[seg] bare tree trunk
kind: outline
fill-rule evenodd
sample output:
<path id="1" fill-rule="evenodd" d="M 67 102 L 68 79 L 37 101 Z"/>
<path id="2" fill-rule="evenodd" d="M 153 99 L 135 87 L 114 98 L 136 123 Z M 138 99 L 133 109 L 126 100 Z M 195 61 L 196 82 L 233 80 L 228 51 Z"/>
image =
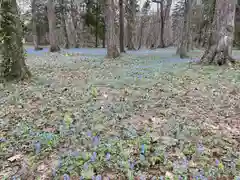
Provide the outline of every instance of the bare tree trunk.
<path id="1" fill-rule="evenodd" d="M 214 0 L 213 7 L 213 13 L 211 19 L 211 23 L 212 27 L 210 35 L 208 44 L 208 48 L 206 49 L 204 54 L 201 59 L 201 63 L 206 64 L 213 64 L 218 65 L 231 64 L 235 62 L 231 55 L 232 53 L 233 39 L 235 23 L 235 18 L 236 2 L 232 0 Z"/>
<path id="2" fill-rule="evenodd" d="M 192 23 L 192 19 L 193 13 L 192 8 L 193 0 L 190 0 L 189 4 L 188 17 L 188 39 L 187 48 L 187 52 L 189 52 L 191 48 L 192 50 L 193 48 L 193 43 L 192 32 L 193 34 L 192 29 L 192 25 L 191 27 Z"/>
<path id="3" fill-rule="evenodd" d="M 164 43 L 165 47 L 170 45 L 172 41 L 172 35 L 171 37 L 172 32 L 172 29 L 170 28 L 171 26 L 169 23 L 171 22 L 170 17 L 170 12 L 172 4 L 172 0 L 167 0 L 167 4 L 165 8 L 164 19 L 164 24 L 165 22 L 164 28 L 164 32 L 163 36 L 165 36 L 164 41 Z M 171 32 L 169 32 L 170 30 Z"/>
<path id="4" fill-rule="evenodd" d="M 110 58 L 116 58 L 120 56 L 120 54 L 117 47 L 117 40 L 115 32 L 115 24 L 114 20 L 115 14 L 113 9 L 114 7 L 114 0 L 105 0 L 105 21 L 106 27 L 107 51 L 107 57 Z"/>
<path id="5" fill-rule="evenodd" d="M 50 48 L 50 52 L 55 52 L 60 51 L 60 49 L 58 45 L 57 45 L 56 28 L 56 20 L 55 7 L 53 1 L 54 0 L 48 0 L 47 5 L 47 10 L 49 26 L 49 34 Z"/>
<path id="6" fill-rule="evenodd" d="M 160 1 L 160 43 L 158 47 L 159 48 L 164 48 L 165 46 L 164 40 L 164 36 L 165 22 L 164 14 L 163 10 L 164 12 L 163 1 Z"/>
<path id="7" fill-rule="evenodd" d="M 135 6 L 135 2 L 132 0 L 127 0 L 127 7 L 128 11 L 127 20 L 127 46 L 128 50 L 136 50 L 134 46 L 133 39 L 133 34 L 135 23 L 135 11 L 136 7 Z"/>
<path id="8" fill-rule="evenodd" d="M 69 49 L 69 42 L 67 30 L 66 23 L 66 18 L 65 20 L 66 14 L 66 6 L 64 0 L 60 0 L 61 12 L 61 24 L 63 32 L 64 40 L 64 44 L 65 42 L 64 47 L 65 49 Z"/>
<path id="9" fill-rule="evenodd" d="M 41 50 L 43 49 L 39 47 L 39 36 L 37 32 L 37 13 L 36 0 L 32 0 L 31 4 L 32 8 L 32 33 L 33 37 L 34 49 L 37 50 Z"/>
<path id="10" fill-rule="evenodd" d="M 141 49 L 143 36 L 143 30 L 144 26 L 143 17 L 142 17 L 141 21 L 140 24 L 141 22 L 140 27 L 140 38 L 138 48 L 138 50 Z"/>
<path id="11" fill-rule="evenodd" d="M 184 22 L 181 34 L 181 38 L 180 43 L 177 50 L 177 54 L 181 55 L 180 56 L 180 58 L 184 58 L 187 57 L 187 51 L 189 39 L 189 19 L 190 11 L 190 7 L 192 4 L 192 0 L 185 0 L 184 13 Z"/>
<path id="12" fill-rule="evenodd" d="M 106 39 L 105 35 L 106 33 L 106 29 L 105 20 L 103 18 L 103 36 L 102 43 L 102 47 L 105 48 L 105 43 Z"/>
<path id="13" fill-rule="evenodd" d="M 72 0 L 71 1 L 71 16 L 74 28 L 74 37 L 75 35 L 74 40 L 75 38 L 74 46 L 75 48 L 79 48 L 80 44 L 79 39 L 80 41 L 80 36 L 79 32 L 77 28 L 78 28 L 78 23 L 76 18 L 77 14 L 76 11 L 77 11 L 74 5 L 74 1 Z"/>
<path id="14" fill-rule="evenodd" d="M 9 0 L 7 1 L 2 1 L 1 3 L 0 16 L 0 27 L 1 31 L 5 36 L 1 37 L 0 48 L 1 53 L 0 55 L 0 59 L 2 59 L 0 63 L 0 79 L 4 81 L 17 80 L 22 80 L 31 76 L 31 74 L 26 65 L 25 62 L 24 50 L 22 41 L 23 35 L 23 31 L 18 11 L 17 6 L 16 0 Z"/>
<path id="15" fill-rule="evenodd" d="M 120 52 L 122 52 L 120 53 L 125 52 L 124 47 L 124 15 L 123 4 L 123 0 L 119 0 L 119 7 L 120 13 L 119 17 L 120 31 L 119 39 L 120 43 Z"/>

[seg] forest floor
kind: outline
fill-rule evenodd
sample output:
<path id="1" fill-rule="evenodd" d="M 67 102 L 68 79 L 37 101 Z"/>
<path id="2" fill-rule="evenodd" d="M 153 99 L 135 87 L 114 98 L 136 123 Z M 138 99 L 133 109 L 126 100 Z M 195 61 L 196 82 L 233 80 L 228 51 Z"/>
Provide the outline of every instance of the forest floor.
<path id="1" fill-rule="evenodd" d="M 195 61 L 200 55 L 202 51 L 193 51 L 190 59 L 181 60 L 174 55 L 175 49 L 171 48 L 166 50 L 143 51 L 126 54 L 115 60 L 104 60 L 104 54 L 92 54 L 93 51 L 87 52 L 49 53 L 33 54 L 28 49 L 27 62 L 33 75 L 31 80 L 14 84 L 0 85 L 0 180 L 21 176 L 23 180 L 37 179 L 70 179 L 78 179 L 83 175 L 87 180 L 97 175 L 96 179 L 100 179 L 100 175 L 105 179 L 151 179 L 165 177 L 181 179 L 180 176 L 190 179 L 197 176 L 202 179 L 206 177 L 220 177 L 220 179 L 232 179 L 240 175 L 240 67 L 232 67 L 201 66 L 189 61 Z M 240 54 L 236 50 L 235 55 Z"/>

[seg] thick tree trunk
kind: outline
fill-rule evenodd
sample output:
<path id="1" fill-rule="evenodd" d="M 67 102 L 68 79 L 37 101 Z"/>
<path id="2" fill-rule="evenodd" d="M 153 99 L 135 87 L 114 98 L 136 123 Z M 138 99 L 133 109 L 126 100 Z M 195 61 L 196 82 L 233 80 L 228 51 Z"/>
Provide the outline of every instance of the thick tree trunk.
<path id="1" fill-rule="evenodd" d="M 32 32 L 33 38 L 34 48 L 37 52 L 37 50 L 41 50 L 44 48 L 40 48 L 39 45 L 39 35 L 37 31 L 37 13 L 36 0 L 32 0 L 31 4 L 32 8 Z"/>
<path id="2" fill-rule="evenodd" d="M 135 2 L 132 0 L 128 0 L 127 3 L 128 14 L 127 17 L 127 46 L 128 50 L 136 50 L 134 46 L 133 39 L 133 35 L 135 23 L 135 11 L 136 7 L 135 6 Z"/>
<path id="3" fill-rule="evenodd" d="M 0 79 L 5 81 L 16 80 L 21 80 L 27 78 L 29 78 L 31 75 L 25 63 L 24 49 L 23 46 L 22 42 L 23 34 L 22 26 L 20 20 L 19 13 L 18 13 L 16 0 L 6 0 L 1 3 L 0 16 L 0 23 L 1 35 L 2 33 L 6 36 L 2 36 L 1 39 L 0 45 L 1 54 L 0 58 L 1 62 L 0 67 Z"/>
<path id="4" fill-rule="evenodd" d="M 165 22 L 164 13 L 163 1 L 160 1 L 160 45 L 159 43 L 158 48 L 165 48 L 164 37 Z"/>
<path id="5" fill-rule="evenodd" d="M 60 51 L 60 49 L 57 43 L 56 30 L 56 20 L 55 7 L 53 1 L 54 0 L 48 0 L 47 5 L 47 12 L 49 27 L 49 35 L 50 47 L 49 51 L 51 52 L 55 52 Z"/>
<path id="6" fill-rule="evenodd" d="M 184 5 L 185 5 L 184 8 L 184 21 L 182 30 L 181 35 L 180 44 L 178 45 L 177 54 L 181 55 L 180 56 L 180 58 L 184 58 L 187 57 L 188 46 L 189 38 L 189 20 L 190 12 L 190 8 L 192 5 L 192 0 L 185 0 Z"/>
<path id="7" fill-rule="evenodd" d="M 66 21 L 65 16 L 66 18 L 66 6 L 64 0 L 60 0 L 61 12 L 61 23 L 64 39 L 64 43 L 65 41 L 64 47 L 65 49 L 69 49 L 69 41 L 67 32 Z"/>
<path id="8" fill-rule="evenodd" d="M 76 11 L 77 11 L 74 4 L 74 0 L 71 0 L 71 16 L 73 24 L 74 30 L 74 37 L 75 35 L 74 40 L 75 40 L 74 42 L 74 46 L 75 48 L 79 48 L 80 44 L 80 34 L 78 30 L 78 23 L 76 18 L 77 14 Z"/>
<path id="9" fill-rule="evenodd" d="M 212 27 L 210 37 L 209 36 L 208 48 L 206 49 L 204 54 L 201 59 L 201 63 L 206 64 L 213 64 L 218 65 L 231 64 L 235 62 L 231 55 L 232 53 L 232 47 L 235 23 L 235 14 L 236 2 L 232 0 L 214 0 L 213 7 L 213 12 L 211 20 Z"/>
<path id="10" fill-rule="evenodd" d="M 120 31 L 119 39 L 120 45 L 120 51 L 121 53 L 125 52 L 124 47 L 124 15 L 123 4 L 123 0 L 119 0 L 119 7 L 120 13 L 119 17 Z"/>
<path id="11" fill-rule="evenodd" d="M 97 1 L 96 3 L 96 11 L 95 18 L 96 16 L 95 29 L 95 46 L 97 49 L 98 45 L 98 20 L 99 20 L 98 16 L 99 10 L 99 5 Z"/>
<path id="12" fill-rule="evenodd" d="M 107 57 L 110 58 L 116 58 L 120 56 L 120 54 L 117 47 L 117 38 L 115 32 L 115 25 L 114 18 L 115 16 L 113 8 L 114 6 L 114 0 L 105 0 L 105 21 L 106 27 L 107 51 Z"/>
<path id="13" fill-rule="evenodd" d="M 167 0 L 167 4 L 165 8 L 164 19 L 164 32 L 163 36 L 165 37 L 164 39 L 164 43 L 165 47 L 170 45 L 172 42 L 172 29 L 171 31 L 172 24 L 171 26 L 170 12 L 172 4 L 172 0 Z"/>

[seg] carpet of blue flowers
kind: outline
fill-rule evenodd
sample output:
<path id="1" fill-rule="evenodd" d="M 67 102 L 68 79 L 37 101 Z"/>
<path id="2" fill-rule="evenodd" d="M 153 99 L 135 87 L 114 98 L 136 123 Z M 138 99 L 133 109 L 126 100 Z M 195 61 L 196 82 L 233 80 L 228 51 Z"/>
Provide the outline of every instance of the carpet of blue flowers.
<path id="1" fill-rule="evenodd" d="M 103 56 L 84 57 L 78 54 L 57 54 L 29 55 L 26 60 L 34 76 L 30 81 L 13 84 L 0 85 L 0 179 L 42 179 L 61 179 L 65 180 L 86 179 L 104 180 L 111 179 L 127 179 L 131 180 L 150 179 L 211 179 L 240 179 L 240 72 L 239 67 L 227 67 L 201 66 L 188 60 L 181 60 L 174 56 L 173 52 L 164 55 L 160 52 L 152 54 L 127 54 L 118 59 L 112 60 L 105 60 Z"/>

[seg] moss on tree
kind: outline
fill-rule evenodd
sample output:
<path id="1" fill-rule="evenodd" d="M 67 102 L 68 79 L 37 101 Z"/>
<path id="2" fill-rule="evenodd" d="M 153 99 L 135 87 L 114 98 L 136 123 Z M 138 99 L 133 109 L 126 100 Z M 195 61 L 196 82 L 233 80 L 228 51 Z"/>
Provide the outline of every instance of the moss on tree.
<path id="1" fill-rule="evenodd" d="M 0 44 L 1 42 L 0 51 L 1 56 L 0 59 L 0 79 L 5 81 L 16 80 L 21 80 L 27 78 L 29 78 L 31 75 L 25 63 L 25 54 L 22 42 L 23 32 L 23 30 L 18 12 L 16 0 L 1 0 L 0 19 L 0 37 L 1 39 Z"/>

